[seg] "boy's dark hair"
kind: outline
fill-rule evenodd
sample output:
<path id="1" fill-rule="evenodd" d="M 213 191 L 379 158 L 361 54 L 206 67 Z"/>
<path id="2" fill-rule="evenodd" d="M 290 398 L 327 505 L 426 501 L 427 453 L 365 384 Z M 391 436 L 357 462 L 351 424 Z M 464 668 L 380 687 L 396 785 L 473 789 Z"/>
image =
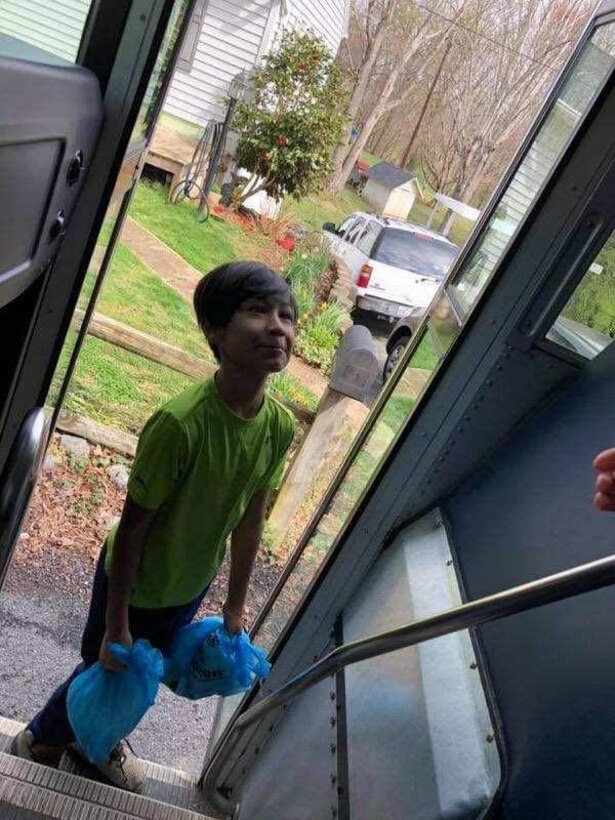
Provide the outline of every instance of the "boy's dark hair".
<path id="1" fill-rule="evenodd" d="M 289 303 L 293 312 L 295 322 L 297 318 L 297 305 L 288 283 L 278 274 L 266 265 L 254 260 L 242 260 L 221 265 L 211 271 L 200 280 L 195 290 L 193 302 L 198 323 L 205 335 L 208 327 L 224 327 L 229 324 L 234 314 L 243 302 L 251 298 L 276 298 Z M 219 361 L 219 351 L 210 343 L 215 357 Z"/>

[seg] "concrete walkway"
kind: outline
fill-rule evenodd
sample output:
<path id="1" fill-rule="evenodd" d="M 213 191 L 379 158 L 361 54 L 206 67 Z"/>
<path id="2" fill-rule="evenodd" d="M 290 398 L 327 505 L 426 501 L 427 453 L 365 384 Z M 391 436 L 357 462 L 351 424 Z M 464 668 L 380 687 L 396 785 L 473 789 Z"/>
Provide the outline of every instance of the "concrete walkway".
<path id="1" fill-rule="evenodd" d="M 196 285 L 202 276 L 201 272 L 187 263 L 182 257 L 160 240 L 152 233 L 131 218 L 126 218 L 120 239 L 130 250 L 162 280 L 182 295 L 191 304 Z"/>
<path id="2" fill-rule="evenodd" d="M 131 218 L 126 218 L 120 240 L 147 266 L 163 281 L 175 290 L 191 304 L 195 287 L 203 274 L 190 265 L 179 255 L 148 230 Z M 293 356 L 287 370 L 320 399 L 327 387 L 327 379 L 321 372 Z"/>

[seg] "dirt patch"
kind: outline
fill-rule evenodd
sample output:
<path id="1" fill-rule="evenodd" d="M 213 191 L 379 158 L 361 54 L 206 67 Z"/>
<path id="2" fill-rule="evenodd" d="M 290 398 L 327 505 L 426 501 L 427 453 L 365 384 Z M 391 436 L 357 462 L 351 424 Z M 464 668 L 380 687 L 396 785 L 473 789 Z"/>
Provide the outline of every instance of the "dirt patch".
<path id="1" fill-rule="evenodd" d="M 105 470 L 112 464 L 122 463 L 130 466 L 129 460 L 101 447 L 92 447 L 88 462 L 82 462 L 59 448 L 55 436 L 49 452 L 58 461 L 53 470 L 43 472 L 36 488 L 13 559 L 26 577 L 30 575 L 55 588 L 64 587 L 76 588 L 85 603 L 89 596 L 89 577 L 92 573 L 109 528 L 121 513 L 125 495 L 110 479 Z M 257 559 L 250 587 L 248 602 L 249 618 L 253 619 L 268 597 L 282 568 L 272 563 L 264 552 Z M 213 582 L 200 614 L 218 614 L 227 595 L 229 563 L 227 558 Z"/>

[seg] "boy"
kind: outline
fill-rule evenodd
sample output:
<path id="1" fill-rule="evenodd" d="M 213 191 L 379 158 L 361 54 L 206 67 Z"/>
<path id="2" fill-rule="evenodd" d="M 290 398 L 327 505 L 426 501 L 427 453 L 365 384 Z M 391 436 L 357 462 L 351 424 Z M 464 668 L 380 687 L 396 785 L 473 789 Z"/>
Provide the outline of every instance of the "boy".
<path id="1" fill-rule="evenodd" d="M 96 570 L 89 613 L 82 641 L 82 662 L 53 695 L 43 709 L 13 741 L 13 754 L 56 766 L 64 749 L 75 744 L 66 709 L 66 697 L 69 684 L 79 672 L 99 659 L 107 669 L 122 670 L 107 649 L 111 642 L 129 645 L 138 638 L 145 638 L 165 653 L 177 631 L 193 619 L 224 556 L 227 538 L 231 535 L 231 564 L 228 593 L 223 612 L 226 629 L 232 633 L 242 630 L 247 588 L 262 531 L 270 489 L 277 488 L 294 431 L 293 416 L 265 393 L 267 377 L 287 366 L 293 348 L 296 316 L 295 304 L 286 281 L 259 262 L 245 261 L 218 266 L 200 281 L 193 296 L 197 320 L 220 366 L 214 377 L 171 400 L 148 420 L 141 434 L 119 525 L 109 533 Z M 115 785 L 130 790 L 139 791 L 143 782 L 142 766 L 126 742 L 122 740 L 99 770 Z"/>

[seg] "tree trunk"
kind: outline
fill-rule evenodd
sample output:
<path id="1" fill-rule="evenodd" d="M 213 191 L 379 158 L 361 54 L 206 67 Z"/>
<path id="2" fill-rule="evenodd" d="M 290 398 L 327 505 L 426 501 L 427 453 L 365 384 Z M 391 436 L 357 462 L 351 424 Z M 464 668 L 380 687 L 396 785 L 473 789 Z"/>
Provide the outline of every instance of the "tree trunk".
<path id="1" fill-rule="evenodd" d="M 449 37 L 446 42 L 444 50 L 426 97 L 417 119 L 410 138 L 400 160 L 400 165 L 403 169 L 407 167 L 413 155 L 415 143 L 426 113 L 441 76 L 445 62 L 452 45 L 452 39 Z"/>
<path id="2" fill-rule="evenodd" d="M 367 142 L 374 128 L 382 116 L 387 107 L 383 104 L 374 108 L 366 120 L 360 133 L 351 148 L 341 168 L 333 175 L 330 185 L 330 189 L 332 193 L 339 194 L 343 189 L 350 175 L 355 164 Z"/>
<path id="3" fill-rule="evenodd" d="M 368 141 L 367 150 L 376 155 L 377 156 L 383 156 L 386 149 L 389 145 L 390 141 L 388 132 L 391 126 L 393 112 L 390 112 L 380 125 L 377 130 L 375 129 Z"/>
<path id="4" fill-rule="evenodd" d="M 486 165 L 491 154 L 489 153 L 481 156 L 480 163 L 475 167 L 467 181 L 464 184 L 454 191 L 453 196 L 463 202 L 468 202 L 474 194 L 481 182 Z M 445 236 L 448 236 L 456 218 L 457 214 L 451 210 L 447 211 L 438 232 Z"/>
<path id="5" fill-rule="evenodd" d="M 387 27 L 389 22 L 392 3 L 391 1 L 384 10 L 375 33 L 369 44 L 359 71 L 358 79 L 348 104 L 347 113 L 348 125 L 340 142 L 336 148 L 333 157 L 334 170 L 331 178 L 330 189 L 333 193 L 341 191 L 345 182 L 340 186 L 338 180 L 345 160 L 349 152 L 349 138 L 358 113 L 367 93 L 367 89 L 373 74 L 374 66 L 384 42 Z"/>

